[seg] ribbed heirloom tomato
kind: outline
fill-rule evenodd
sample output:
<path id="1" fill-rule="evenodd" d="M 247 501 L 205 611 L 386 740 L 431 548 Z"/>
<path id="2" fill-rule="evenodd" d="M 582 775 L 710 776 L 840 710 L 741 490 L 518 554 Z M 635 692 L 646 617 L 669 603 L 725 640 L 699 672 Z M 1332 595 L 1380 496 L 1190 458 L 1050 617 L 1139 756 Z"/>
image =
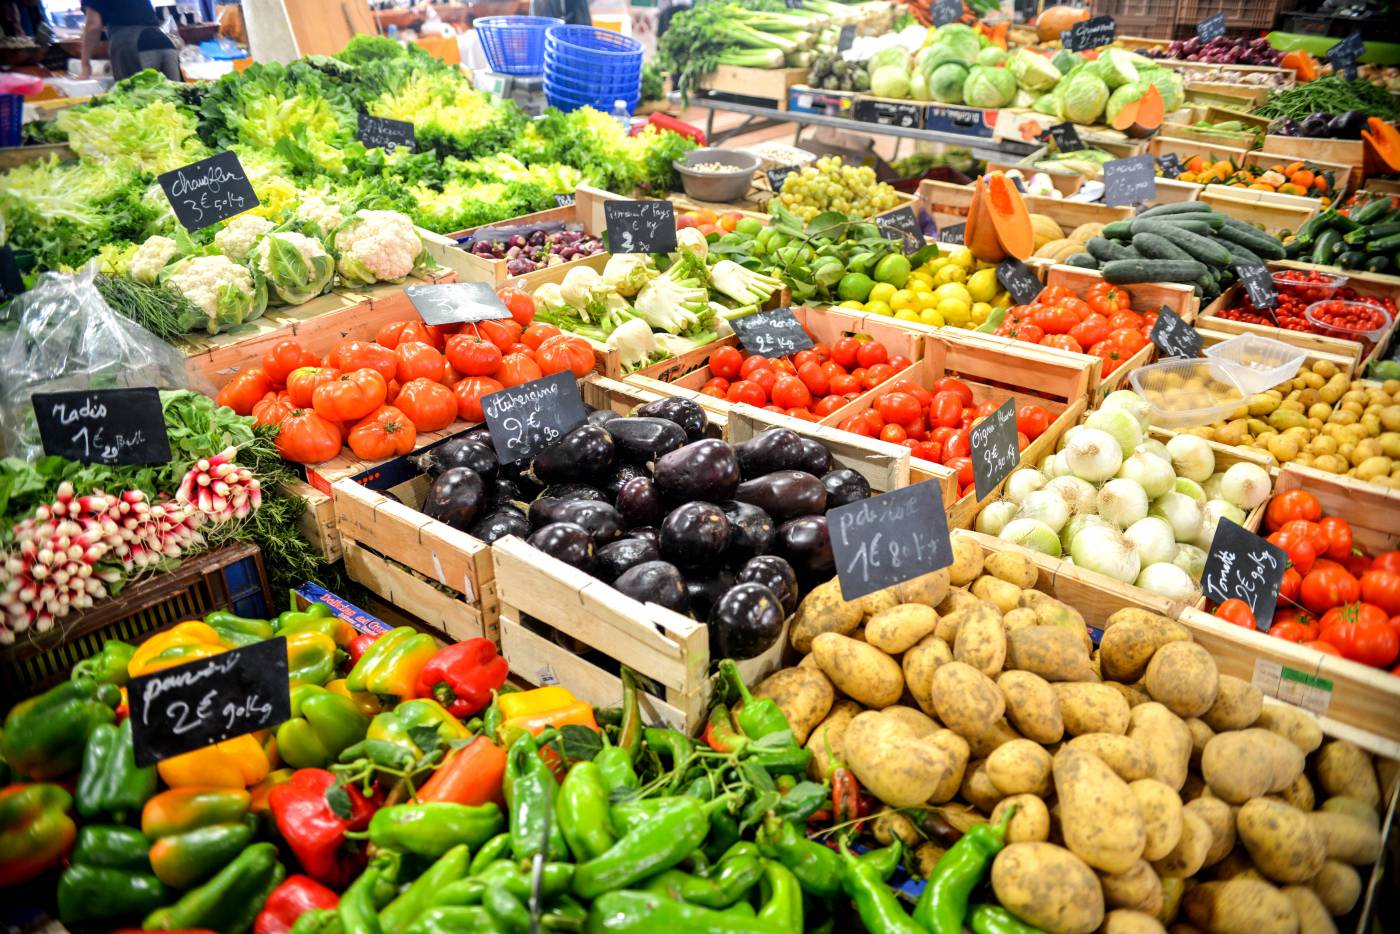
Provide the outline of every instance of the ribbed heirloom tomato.
<path id="1" fill-rule="evenodd" d="M 253 406 L 265 397 L 273 388 L 272 382 L 261 367 L 251 367 L 236 374 L 218 393 L 215 400 L 218 405 L 229 407 L 242 417 L 251 414 Z"/>
<path id="2" fill-rule="evenodd" d="M 403 385 L 393 404 L 410 419 L 418 431 L 425 432 L 440 430 L 452 424 L 458 418 L 457 403 L 451 389 L 431 380 L 418 378 Z"/>
<path id="3" fill-rule="evenodd" d="M 1265 526 L 1270 531 L 1277 530 L 1290 521 L 1297 519 L 1316 521 L 1321 518 L 1322 510 L 1320 502 L 1309 491 L 1295 490 L 1276 495 L 1270 500 L 1265 512 Z"/>
<path id="4" fill-rule="evenodd" d="M 416 432 L 413 424 L 404 413 L 394 406 L 383 405 L 358 422 L 351 428 L 347 441 L 353 453 L 364 460 L 377 461 L 410 453 L 415 448 Z"/>
<path id="5" fill-rule="evenodd" d="M 345 373 L 364 368 L 374 369 L 387 381 L 396 378 L 398 359 L 393 351 L 377 343 L 358 340 L 346 340 L 339 343 L 328 358 L 327 364 Z"/>
<path id="6" fill-rule="evenodd" d="M 543 375 L 549 375 L 566 370 L 571 371 L 575 376 L 582 377 L 592 371 L 595 361 L 593 350 L 585 339 L 572 335 L 560 334 L 545 340 L 539 347 L 537 353 L 538 368 Z"/>
<path id="7" fill-rule="evenodd" d="M 446 346 L 446 359 L 453 369 L 463 376 L 492 376 L 499 368 L 504 355 L 501 349 L 497 345 L 474 334 L 457 334 L 448 338 Z"/>
<path id="8" fill-rule="evenodd" d="M 479 376 L 469 376 L 462 379 L 451 388 L 456 399 L 459 417 L 469 422 L 483 422 L 484 418 L 481 401 L 484 397 L 507 388 L 501 382 L 491 377 Z"/>
<path id="9" fill-rule="evenodd" d="M 540 367 L 531 356 L 523 353 L 512 353 L 506 355 L 502 360 L 501 367 L 495 376 L 504 387 L 512 387 L 541 378 L 542 374 Z"/>
<path id="10" fill-rule="evenodd" d="M 1329 611 L 1321 620 L 1320 639 L 1336 647 L 1343 657 L 1377 667 L 1389 666 L 1400 653 L 1400 632 L 1390 626 L 1383 611 L 1370 605 L 1352 603 Z"/>
<path id="11" fill-rule="evenodd" d="M 421 341 L 403 341 L 393 351 L 397 359 L 396 378 L 401 385 L 419 377 L 441 382 L 445 374 L 447 362 L 443 354 L 429 344 Z"/>
<path id="12" fill-rule="evenodd" d="M 388 392 L 387 380 L 376 370 L 371 368 L 362 368 L 317 385 L 312 394 L 312 405 L 316 413 L 323 418 L 333 421 L 358 421 L 383 404 Z"/>
<path id="13" fill-rule="evenodd" d="M 298 408 L 291 411 L 281 421 L 281 427 L 275 442 L 279 451 L 285 459 L 304 464 L 319 463 L 333 458 L 340 452 L 343 441 L 339 426 L 323 418 L 311 410 Z"/>
<path id="14" fill-rule="evenodd" d="M 1357 601 L 1360 591 L 1359 582 L 1342 567 L 1331 561 L 1318 561 L 1313 569 L 1303 577 L 1300 594 L 1303 603 L 1311 612 L 1320 614 L 1337 605 Z"/>
<path id="15" fill-rule="evenodd" d="M 278 386 L 285 385 L 288 375 L 294 370 L 303 366 L 316 366 L 320 362 L 317 356 L 303 348 L 299 342 L 289 339 L 279 342 L 261 358 L 262 369 L 272 383 Z"/>
<path id="16" fill-rule="evenodd" d="M 1214 614 L 1217 618 L 1234 625 L 1253 630 L 1257 628 L 1257 623 L 1253 612 L 1244 600 L 1236 598 L 1230 598 L 1221 603 Z"/>
<path id="17" fill-rule="evenodd" d="M 295 407 L 306 408 L 312 406 L 313 394 L 316 387 L 339 377 L 340 371 L 331 367 L 307 366 L 294 370 L 288 377 L 286 390 L 290 401 Z"/>
<path id="18" fill-rule="evenodd" d="M 417 320 L 405 320 L 388 324 L 381 328 L 376 337 L 376 343 L 390 349 L 396 349 L 400 343 L 414 341 L 426 343 L 441 351 L 444 341 L 442 328 L 431 326 Z"/>

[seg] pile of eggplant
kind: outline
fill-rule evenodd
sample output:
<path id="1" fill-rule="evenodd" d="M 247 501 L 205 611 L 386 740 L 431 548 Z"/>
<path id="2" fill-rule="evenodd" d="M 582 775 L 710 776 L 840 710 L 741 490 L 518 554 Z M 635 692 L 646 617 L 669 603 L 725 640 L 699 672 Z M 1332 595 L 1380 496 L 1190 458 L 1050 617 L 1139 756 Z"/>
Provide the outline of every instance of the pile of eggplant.
<path id="1" fill-rule="evenodd" d="M 748 659 L 773 647 L 803 594 L 835 573 L 826 511 L 871 496 L 869 484 L 854 470 L 835 468 L 825 445 L 778 427 L 735 446 L 709 436 L 706 411 L 691 400 L 673 398 L 647 403 L 626 417 L 609 410 L 591 411 L 587 422 L 533 458 L 501 465 L 483 425 L 419 455 L 417 465 L 433 479 L 421 511 L 489 543 L 511 534 L 525 538 L 534 548 L 608 583 L 634 600 L 651 601 L 709 624 L 712 658 Z"/>

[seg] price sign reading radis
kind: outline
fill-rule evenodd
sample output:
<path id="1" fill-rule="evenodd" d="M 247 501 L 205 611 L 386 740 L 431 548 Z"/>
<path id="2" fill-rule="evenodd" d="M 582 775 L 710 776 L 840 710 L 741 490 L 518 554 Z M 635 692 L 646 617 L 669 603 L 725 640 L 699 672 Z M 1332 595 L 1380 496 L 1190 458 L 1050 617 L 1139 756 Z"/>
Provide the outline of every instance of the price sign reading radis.
<path id="1" fill-rule="evenodd" d="M 134 465 L 164 463 L 170 460 L 170 447 L 159 394 L 154 388 L 83 390 L 33 394 L 32 402 L 45 452 L 81 462 L 109 465 Z"/>
<path id="2" fill-rule="evenodd" d="M 849 601 L 951 565 L 953 557 L 941 493 L 936 480 L 929 480 L 900 490 L 866 499 L 833 510 L 827 515 L 842 597 Z"/>
<path id="3" fill-rule="evenodd" d="M 286 638 L 279 637 L 132 679 L 128 687 L 136 765 L 144 767 L 164 759 L 282 723 L 290 718 L 289 680 Z"/>
<path id="4" fill-rule="evenodd" d="M 260 203 L 236 154 L 231 151 L 225 151 L 203 160 L 159 175 L 158 180 L 178 219 L 190 231 L 198 230 L 257 207 Z"/>
<path id="5" fill-rule="evenodd" d="M 584 423 L 587 417 L 575 378 L 570 370 L 565 370 L 555 374 L 485 396 L 482 400 L 483 413 L 501 463 L 510 463 L 535 455 Z"/>

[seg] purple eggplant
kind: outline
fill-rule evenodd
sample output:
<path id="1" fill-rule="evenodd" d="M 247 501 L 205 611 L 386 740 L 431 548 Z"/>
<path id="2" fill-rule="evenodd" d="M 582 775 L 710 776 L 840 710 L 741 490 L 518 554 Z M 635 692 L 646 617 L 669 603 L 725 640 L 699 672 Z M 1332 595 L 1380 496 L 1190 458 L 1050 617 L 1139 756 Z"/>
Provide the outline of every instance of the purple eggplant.
<path id="1" fill-rule="evenodd" d="M 489 544 L 510 535 L 521 537 L 528 535 L 530 530 L 528 521 L 519 510 L 501 510 L 482 517 L 468 530 L 471 535 Z"/>
<path id="2" fill-rule="evenodd" d="M 782 524 L 778 527 L 774 551 L 791 565 L 805 585 L 811 585 L 831 576 L 836 568 L 826 516 L 805 516 Z"/>
<path id="3" fill-rule="evenodd" d="M 644 404 L 637 409 L 635 414 L 644 417 L 655 417 L 669 419 L 682 427 L 690 441 L 698 441 L 705 437 L 705 432 L 708 426 L 708 417 L 704 409 L 691 400 L 677 397 L 668 397 Z"/>
<path id="4" fill-rule="evenodd" d="M 801 461 L 792 468 L 802 470 L 820 477 L 832 470 L 833 461 L 830 451 L 821 443 L 813 439 L 803 437 L 802 442 L 803 457 Z"/>
<path id="5" fill-rule="evenodd" d="M 635 477 L 624 483 L 615 499 L 615 504 L 625 527 L 633 529 L 639 526 L 656 526 L 664 516 L 663 502 L 651 477 Z"/>
<path id="6" fill-rule="evenodd" d="M 485 486 L 481 477 L 473 471 L 464 467 L 454 467 L 439 474 L 429 489 L 421 510 L 425 515 L 443 522 L 459 530 L 467 531 L 479 516 L 486 501 Z"/>
<path id="7" fill-rule="evenodd" d="M 684 430 L 675 422 L 665 418 L 640 416 L 612 420 L 605 426 L 612 437 L 619 457 L 641 462 L 648 462 L 679 448 L 686 444 L 687 436 Z"/>
<path id="8" fill-rule="evenodd" d="M 658 528 L 654 526 L 639 526 L 629 529 L 627 533 L 628 537 L 641 539 L 650 543 L 659 551 L 660 547 L 660 533 Z"/>
<path id="9" fill-rule="evenodd" d="M 721 595 L 712 608 L 707 620 L 710 637 L 710 651 L 712 659 L 725 659 L 744 660 L 760 655 L 772 647 L 781 636 L 785 615 L 779 598 L 770 590 L 761 584 L 749 582 L 737 584 Z"/>
<path id="10" fill-rule="evenodd" d="M 734 446 L 742 476 L 746 481 L 778 471 L 800 469 L 804 458 L 802 439 L 795 431 L 783 428 L 775 428 L 763 432 L 752 438 Z"/>
<path id="11" fill-rule="evenodd" d="M 794 470 L 781 470 L 741 483 L 733 495 L 734 499 L 758 506 L 780 523 L 797 517 L 824 513 L 827 506 L 827 491 L 820 479 L 804 471 Z"/>
<path id="12" fill-rule="evenodd" d="M 544 483 L 576 482 L 602 473 L 612 464 L 615 454 L 615 447 L 612 437 L 603 426 L 584 424 L 536 455 L 532 460 L 531 471 L 537 480 Z"/>
<path id="13" fill-rule="evenodd" d="M 750 503 L 728 500 L 718 504 L 730 521 L 730 537 L 726 554 L 729 559 L 737 562 L 770 552 L 776 533 L 776 526 L 773 520 L 764 510 Z"/>
<path id="14" fill-rule="evenodd" d="M 667 560 L 689 566 L 705 567 L 718 560 L 728 546 L 730 535 L 730 524 L 724 512 L 717 506 L 704 502 L 690 502 L 676 508 L 663 520 L 660 530 L 661 555 Z"/>
<path id="15" fill-rule="evenodd" d="M 660 560 L 658 550 L 651 542 L 639 538 L 627 537 L 612 542 L 596 550 L 593 571 L 594 575 L 606 582 L 611 583 L 628 570 L 644 562 Z"/>
<path id="16" fill-rule="evenodd" d="M 657 489 L 668 503 L 679 503 L 697 500 L 712 502 L 733 498 L 741 479 L 739 465 L 733 450 L 726 442 L 715 439 L 707 439 L 694 442 L 662 456 L 655 461 L 654 476 Z"/>
<path id="17" fill-rule="evenodd" d="M 705 620 L 719 598 L 736 583 L 734 574 L 725 568 L 718 568 L 712 574 L 702 575 L 694 573 L 686 576 L 685 583 L 687 598 L 687 606 L 690 614 L 698 620 Z"/>
<path id="18" fill-rule="evenodd" d="M 679 613 L 684 613 L 686 608 L 686 592 L 683 576 L 675 566 L 665 561 L 647 561 L 629 568 L 614 581 L 613 586 L 627 597 L 644 602 L 653 602 Z"/>
<path id="19" fill-rule="evenodd" d="M 834 509 L 869 497 L 873 494 L 869 483 L 860 473 L 847 468 L 841 468 L 829 472 L 821 477 L 821 481 L 827 492 L 827 510 Z"/>
<path id="20" fill-rule="evenodd" d="M 527 543 L 548 555 L 585 572 L 589 572 L 594 558 L 594 549 L 593 540 L 588 530 L 576 524 L 567 522 L 555 522 L 538 529 L 527 538 Z"/>
<path id="21" fill-rule="evenodd" d="M 618 495 L 623 487 L 628 481 L 639 478 L 645 478 L 650 480 L 650 472 L 642 465 L 626 462 L 622 462 L 615 465 L 611 472 L 601 483 L 602 492 L 615 503 Z"/>
<path id="22" fill-rule="evenodd" d="M 786 560 L 776 555 L 759 555 L 749 560 L 741 569 L 735 578 L 739 583 L 751 582 L 767 586 L 780 600 L 786 616 L 797 610 L 799 599 L 799 586 L 796 573 Z"/>
<path id="23" fill-rule="evenodd" d="M 564 502 L 558 509 L 560 521 L 576 524 L 586 529 L 592 536 L 595 548 L 608 544 L 622 537 L 623 531 L 621 516 L 610 503 L 587 500 L 570 500 Z"/>

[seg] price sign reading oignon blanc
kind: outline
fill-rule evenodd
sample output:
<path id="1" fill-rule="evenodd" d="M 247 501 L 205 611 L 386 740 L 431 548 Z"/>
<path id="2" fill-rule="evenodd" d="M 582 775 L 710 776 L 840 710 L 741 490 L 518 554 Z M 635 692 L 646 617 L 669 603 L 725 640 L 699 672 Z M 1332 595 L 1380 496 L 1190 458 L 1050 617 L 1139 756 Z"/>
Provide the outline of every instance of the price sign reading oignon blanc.
<path id="1" fill-rule="evenodd" d="M 157 179 L 178 219 L 187 230 L 195 231 L 257 207 L 260 203 L 236 154 L 231 151 L 225 151 L 200 161 L 159 175 Z"/>
<path id="2" fill-rule="evenodd" d="M 830 511 L 827 516 L 830 537 L 843 599 L 852 600 L 948 566 L 953 558 L 941 493 L 937 480 L 930 480 L 899 490 L 859 501 Z"/>
<path id="3" fill-rule="evenodd" d="M 85 463 L 111 465 L 133 465 L 167 463 L 171 455 L 161 399 L 155 387 L 129 389 L 80 390 L 33 394 L 31 399 L 45 452 Z"/>
<path id="4" fill-rule="evenodd" d="M 531 457 L 586 422 L 587 416 L 574 375 L 568 369 L 555 374 L 485 396 L 481 401 L 486 423 L 500 462 L 504 464 Z"/>

